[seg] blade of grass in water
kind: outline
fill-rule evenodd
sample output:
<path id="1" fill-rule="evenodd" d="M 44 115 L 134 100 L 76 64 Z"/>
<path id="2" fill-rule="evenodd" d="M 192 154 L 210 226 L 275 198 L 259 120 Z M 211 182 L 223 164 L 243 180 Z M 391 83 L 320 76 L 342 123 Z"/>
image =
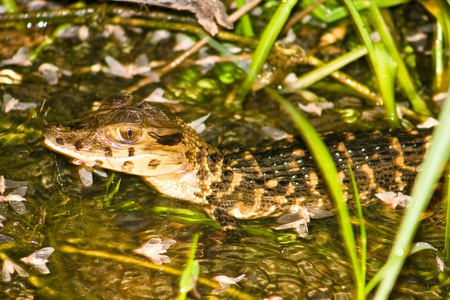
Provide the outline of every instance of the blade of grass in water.
<path id="1" fill-rule="evenodd" d="M 15 0 L 2 0 L 2 2 L 6 12 L 9 13 L 14 13 L 18 12 L 18 8 L 16 3 Z"/>
<path id="2" fill-rule="evenodd" d="M 445 243 L 444 248 L 444 258 L 447 265 L 449 265 L 450 259 L 450 207 L 449 203 L 450 199 L 450 169 L 448 169 L 447 172 L 445 180 L 445 185 L 446 196 L 445 194 L 447 207 L 446 212 L 446 223 L 444 239 Z"/>
<path id="3" fill-rule="evenodd" d="M 250 14 L 244 14 L 240 19 L 236 28 L 236 32 L 245 36 L 252 37 L 254 36 L 254 33 L 249 15 Z M 243 6 L 245 5 L 245 0 L 235 0 L 236 5 L 239 9 Z"/>
<path id="4" fill-rule="evenodd" d="M 313 15 L 317 18 L 326 23 L 331 23 L 344 18 L 348 17 L 348 10 L 343 6 L 326 5 L 327 3 L 323 4 L 313 10 Z M 375 0 L 375 4 L 379 7 L 389 7 L 398 5 L 411 1 L 409 0 Z M 363 0 L 361 1 L 353 1 L 353 2 L 358 10 L 366 9 L 370 5 L 370 1 Z M 317 0 L 304 0 L 300 3 L 303 8 L 312 4 Z"/>
<path id="5" fill-rule="evenodd" d="M 179 300 L 183 300 L 187 298 L 187 293 L 194 289 L 196 285 L 197 280 L 199 276 L 199 264 L 198 260 L 195 260 L 195 256 L 199 238 L 199 234 L 197 232 L 194 236 L 190 253 L 188 261 L 186 266 L 182 274 L 180 281 L 180 289 Z"/>
<path id="6" fill-rule="evenodd" d="M 383 277 L 374 299 L 387 299 L 394 285 L 408 254 L 412 241 L 420 222 L 420 217 L 427 207 L 434 190 L 434 186 L 438 181 L 446 165 L 450 155 L 450 136 L 447 129 L 450 128 L 450 91 L 449 91 L 439 119 L 439 124 L 433 135 L 431 145 L 425 159 L 423 166 L 416 179 L 411 196 L 413 200 L 410 206 L 406 210 L 388 260 L 384 268 L 389 270 Z"/>
<path id="7" fill-rule="evenodd" d="M 298 1 L 296 0 L 288 0 L 281 2 L 275 13 L 264 31 L 253 56 L 250 68 L 255 75 L 259 73 L 269 54 L 275 41 L 287 20 L 292 9 Z M 246 95 L 250 90 L 254 82 L 255 78 L 252 76 L 247 75 L 239 87 L 236 98 L 231 105 L 237 108 L 241 108 L 241 104 Z"/>
<path id="8" fill-rule="evenodd" d="M 374 47 L 378 71 L 376 75 L 380 84 L 379 85 L 379 89 L 383 97 L 384 103 L 384 107 L 386 111 L 386 118 L 391 122 L 391 126 L 395 128 L 401 127 L 400 122 L 398 118 L 395 101 L 395 76 L 397 69 L 397 64 L 387 52 L 385 47 L 382 43 L 378 42 L 379 43 L 374 43 Z"/>
<path id="9" fill-rule="evenodd" d="M 380 35 L 382 43 L 392 57 L 398 65 L 397 80 L 410 101 L 415 111 L 422 114 L 430 116 L 431 114 L 420 95 L 418 94 L 412 78 L 400 54 L 397 50 L 395 43 L 390 31 L 383 18 L 378 7 L 373 3 L 369 6 L 370 14 L 367 16 L 373 20 L 374 26 Z M 374 66 L 378 78 L 379 77 L 377 70 L 378 60 L 373 60 L 375 58 L 371 56 Z M 379 83 L 382 85 L 383 81 L 379 79 Z M 394 102 L 387 105 L 394 105 L 395 108 Z"/>
<path id="10" fill-rule="evenodd" d="M 343 197 L 343 192 L 339 181 L 336 167 L 325 145 L 318 135 L 314 128 L 302 114 L 288 101 L 271 88 L 265 88 L 267 92 L 279 102 L 294 122 L 300 134 L 310 150 L 316 164 L 323 175 L 329 189 L 332 198 L 336 204 L 338 211 L 340 230 L 353 266 L 355 280 L 357 287 L 364 286 L 360 272 L 361 270 L 356 251 L 356 244 L 346 203 Z M 360 295 L 364 296 L 364 290 L 358 290 L 358 299 L 364 299 Z"/>
<path id="11" fill-rule="evenodd" d="M 368 51 L 369 57 L 371 61 L 376 77 L 378 83 L 378 87 L 382 95 L 388 120 L 393 128 L 400 128 L 401 126 L 395 110 L 394 96 L 393 94 L 389 94 L 390 90 L 388 89 L 382 88 L 385 83 L 383 81 L 383 74 L 387 74 L 389 71 L 381 69 L 384 68 L 389 67 L 385 64 L 378 64 L 377 60 L 377 56 L 376 52 L 375 47 L 367 30 L 357 9 L 351 0 L 342 0 L 348 8 L 351 15 L 357 27 L 363 41 Z"/>
<path id="12" fill-rule="evenodd" d="M 283 89 L 283 93 L 287 93 L 306 88 L 325 77 L 338 70 L 349 63 L 354 61 L 363 56 L 367 54 L 367 49 L 365 46 L 361 46 L 348 53 L 322 66 L 317 68 L 310 72 L 300 77 L 294 82 L 290 83 L 287 88 Z"/>
<path id="13" fill-rule="evenodd" d="M 422 1 L 421 3 L 437 20 L 434 44 L 434 52 L 436 79 L 436 93 L 442 93 L 446 91 L 450 83 L 450 59 L 448 59 L 448 51 L 446 55 L 445 53 L 450 47 L 450 0 L 444 1 L 446 0 L 437 0 L 433 1 Z"/>
<path id="14" fill-rule="evenodd" d="M 434 82 L 436 87 L 436 91 L 439 91 L 443 86 L 443 82 L 448 82 L 448 79 L 443 78 L 444 72 L 444 58 L 443 35 L 443 30 L 441 25 L 437 22 L 436 27 L 435 39 L 433 46 L 433 56 L 435 75 Z"/>
<path id="15" fill-rule="evenodd" d="M 367 246 L 367 237 L 364 218 L 361 203 L 357 186 L 353 171 L 350 162 L 348 165 L 354 193 L 354 197 L 358 215 L 360 232 L 361 238 L 361 259 L 360 257 L 361 265 L 361 269 L 357 270 L 360 274 L 361 280 L 357 282 L 358 286 L 358 299 L 365 299 L 364 288 L 365 290 L 366 274 L 366 268 Z"/>

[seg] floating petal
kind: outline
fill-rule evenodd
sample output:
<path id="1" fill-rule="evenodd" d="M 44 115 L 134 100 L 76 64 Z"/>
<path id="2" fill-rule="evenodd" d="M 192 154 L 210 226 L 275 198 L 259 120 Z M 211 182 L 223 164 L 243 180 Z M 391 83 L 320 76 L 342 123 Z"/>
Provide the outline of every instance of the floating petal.
<path id="1" fill-rule="evenodd" d="M 53 253 L 54 249 L 55 248 L 49 247 L 45 247 L 37 251 L 26 257 L 21 258 L 20 260 L 35 267 L 40 273 L 45 274 L 49 274 L 50 272 L 46 264 L 48 261 L 49 256 Z"/>
<path id="2" fill-rule="evenodd" d="M 177 242 L 174 240 L 170 239 L 163 241 L 159 238 L 153 238 L 139 248 L 134 250 L 135 253 L 145 256 L 149 258 L 156 264 L 160 265 L 163 263 L 170 263 L 171 261 L 168 256 L 162 254 L 167 252 L 167 249 L 171 246 Z"/>

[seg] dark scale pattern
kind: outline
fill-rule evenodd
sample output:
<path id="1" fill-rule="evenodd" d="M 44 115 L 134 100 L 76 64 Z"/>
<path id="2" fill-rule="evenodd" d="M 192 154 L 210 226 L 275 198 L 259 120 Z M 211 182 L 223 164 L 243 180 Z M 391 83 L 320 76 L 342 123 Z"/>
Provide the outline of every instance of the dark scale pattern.
<path id="1" fill-rule="evenodd" d="M 266 215 L 281 215 L 290 209 L 292 204 L 299 203 L 307 207 L 319 207 L 325 209 L 332 209 L 332 204 L 327 195 L 327 188 L 310 155 L 305 144 L 300 139 L 278 141 L 265 148 L 238 151 L 236 146 L 224 156 L 224 170 L 220 182 L 211 183 L 213 194 L 207 198 L 210 203 L 240 218 L 254 218 Z M 417 173 L 417 167 L 421 164 L 427 147 L 427 141 L 432 130 L 422 130 L 418 132 L 395 131 L 390 133 L 364 133 L 350 134 L 346 133 L 325 135 L 323 139 L 328 148 L 341 175 L 342 186 L 348 199 L 352 198 L 351 180 L 349 176 L 348 163 L 350 162 L 363 202 L 368 204 L 375 199 L 374 194 L 380 192 L 388 191 L 409 193 L 412 183 Z M 319 206 L 319 198 L 323 200 L 323 205 Z M 234 210 L 239 207 L 239 214 Z"/>

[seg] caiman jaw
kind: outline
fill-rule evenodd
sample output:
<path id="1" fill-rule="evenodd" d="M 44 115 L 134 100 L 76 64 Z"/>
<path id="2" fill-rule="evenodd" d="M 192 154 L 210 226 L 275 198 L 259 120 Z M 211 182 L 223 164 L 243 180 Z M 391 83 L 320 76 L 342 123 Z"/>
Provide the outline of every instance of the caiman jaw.
<path id="1" fill-rule="evenodd" d="M 44 145 L 57 152 L 89 164 L 95 164 L 107 169 L 143 176 L 156 176 L 176 171 L 181 168 L 186 168 L 187 161 L 184 154 L 183 135 L 175 117 L 165 109 L 147 102 L 137 104 L 132 101 L 128 103 L 123 103 L 131 100 L 125 95 L 120 95 L 106 100 L 99 110 L 93 113 L 86 118 L 69 122 L 61 122 L 50 124 L 43 130 L 44 139 Z M 125 98 L 122 103 L 120 97 Z"/>
<path id="2" fill-rule="evenodd" d="M 61 122 L 50 124 L 42 131 L 45 138 L 44 145 L 57 152 L 80 161 L 90 166 L 94 165 L 111 170 L 140 176 L 163 194 L 197 203 L 205 203 L 206 196 L 212 192 L 209 187 L 210 183 L 217 181 L 222 170 L 221 165 L 217 165 L 212 171 L 208 166 L 209 155 L 214 153 L 220 156 L 217 149 L 209 145 L 189 126 L 180 119 L 171 114 L 167 108 L 153 103 L 137 101 L 130 94 L 119 94 L 105 100 L 97 111 L 82 119 L 69 122 Z"/>

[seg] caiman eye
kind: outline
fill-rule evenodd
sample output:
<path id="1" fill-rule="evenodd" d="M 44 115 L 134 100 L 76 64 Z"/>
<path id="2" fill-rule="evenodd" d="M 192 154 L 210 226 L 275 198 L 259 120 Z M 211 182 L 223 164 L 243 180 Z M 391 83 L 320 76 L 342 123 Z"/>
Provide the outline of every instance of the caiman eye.
<path id="1" fill-rule="evenodd" d="M 117 135 L 120 141 L 124 143 L 132 143 L 138 140 L 142 137 L 142 129 L 138 127 L 125 126 L 121 126 L 116 129 L 117 131 Z"/>

